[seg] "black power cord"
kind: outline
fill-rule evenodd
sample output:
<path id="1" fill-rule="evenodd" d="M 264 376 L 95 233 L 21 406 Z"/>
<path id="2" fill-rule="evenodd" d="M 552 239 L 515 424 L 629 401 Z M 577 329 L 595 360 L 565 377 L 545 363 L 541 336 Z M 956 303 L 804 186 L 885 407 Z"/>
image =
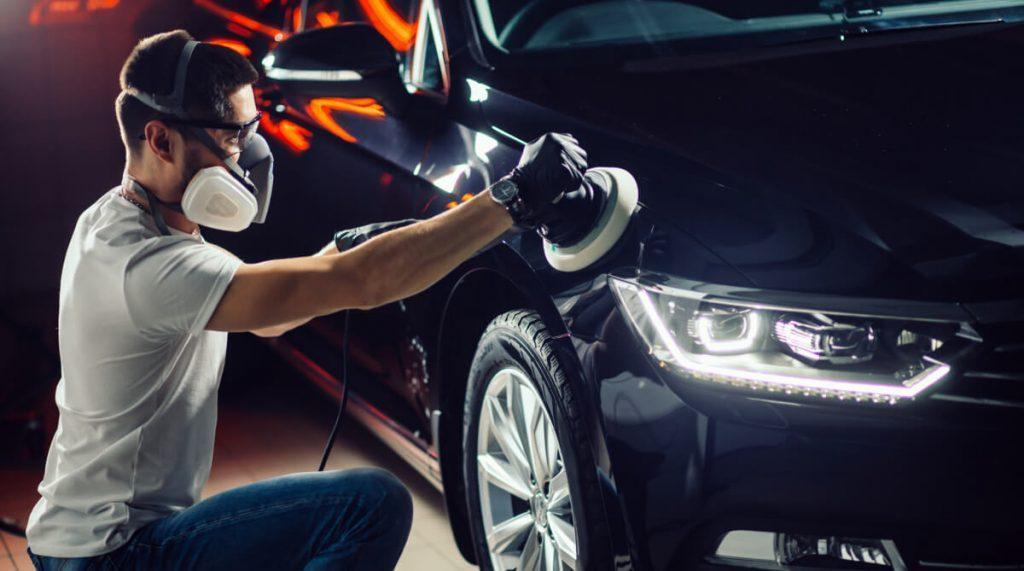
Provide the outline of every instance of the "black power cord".
<path id="1" fill-rule="evenodd" d="M 348 391 L 348 361 L 349 331 L 349 321 L 351 310 L 345 310 L 343 328 L 342 351 L 342 371 L 341 380 L 342 384 L 340 404 L 334 424 L 327 442 L 317 471 L 323 471 L 332 449 L 341 425 L 344 412 L 347 403 Z"/>

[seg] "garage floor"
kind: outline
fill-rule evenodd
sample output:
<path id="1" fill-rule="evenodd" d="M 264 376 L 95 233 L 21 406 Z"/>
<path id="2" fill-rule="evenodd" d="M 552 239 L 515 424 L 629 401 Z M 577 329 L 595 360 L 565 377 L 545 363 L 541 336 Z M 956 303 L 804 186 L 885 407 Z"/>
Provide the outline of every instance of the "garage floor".
<path id="1" fill-rule="evenodd" d="M 315 470 L 336 409 L 331 401 L 310 387 L 299 377 L 282 368 L 272 367 L 271 379 L 242 386 L 242 379 L 226 379 L 220 397 L 217 442 L 211 476 L 202 496 L 208 496 L 227 489 L 287 473 Z M 343 427 L 327 467 L 341 469 L 362 466 L 380 466 L 393 472 L 410 487 L 414 502 L 414 517 L 411 535 L 397 569 L 442 571 L 476 569 L 463 561 L 456 548 L 446 517 L 442 495 L 373 436 L 349 418 Z M 0 517 L 14 517 L 22 526 L 37 498 L 35 488 L 41 476 L 41 469 L 0 469 Z M 11 569 L 32 570 L 23 539 L 1 533 L 0 571 Z"/>

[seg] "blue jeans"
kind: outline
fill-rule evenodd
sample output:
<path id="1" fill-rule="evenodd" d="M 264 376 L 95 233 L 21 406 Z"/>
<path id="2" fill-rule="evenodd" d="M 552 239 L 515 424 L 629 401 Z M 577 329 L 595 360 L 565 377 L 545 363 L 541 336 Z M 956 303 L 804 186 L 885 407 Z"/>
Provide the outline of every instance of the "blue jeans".
<path id="1" fill-rule="evenodd" d="M 410 493 L 399 480 L 386 471 L 372 467 L 339 471 L 296 473 L 249 484 L 209 497 L 178 513 L 150 523 L 136 531 L 126 544 L 107 554 L 81 558 L 64 558 L 41 556 L 27 551 L 37 570 L 180 569 L 285 569 L 373 571 L 393 569 L 404 547 L 411 527 L 412 506 Z"/>

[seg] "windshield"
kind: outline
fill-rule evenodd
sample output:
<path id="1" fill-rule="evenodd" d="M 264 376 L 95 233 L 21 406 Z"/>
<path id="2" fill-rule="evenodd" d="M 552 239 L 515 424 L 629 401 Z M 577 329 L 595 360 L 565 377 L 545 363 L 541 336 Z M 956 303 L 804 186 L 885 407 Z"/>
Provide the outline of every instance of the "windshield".
<path id="1" fill-rule="evenodd" d="M 864 31 L 869 24 L 892 30 L 892 21 L 903 20 L 909 25 L 921 26 L 924 18 L 985 11 L 990 19 L 1002 19 L 993 11 L 1024 6 L 1022 0 L 932 0 L 925 2 L 909 0 L 694 0 L 687 2 L 668 0 L 474 0 L 482 30 L 492 44 L 505 51 L 531 51 L 615 44 L 654 43 L 691 39 L 727 38 L 762 33 L 794 32 L 853 25 Z M 939 23 L 946 25 L 953 23 L 948 18 Z"/>

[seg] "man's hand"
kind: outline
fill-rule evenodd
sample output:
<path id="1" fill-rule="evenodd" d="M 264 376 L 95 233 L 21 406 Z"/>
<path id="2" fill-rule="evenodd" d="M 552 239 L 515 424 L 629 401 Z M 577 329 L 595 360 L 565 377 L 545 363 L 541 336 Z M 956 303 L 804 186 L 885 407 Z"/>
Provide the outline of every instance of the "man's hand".
<path id="1" fill-rule="evenodd" d="M 559 200 L 564 193 L 578 189 L 583 182 L 583 174 L 587 167 L 587 152 L 579 146 L 578 141 L 569 133 L 548 133 L 528 143 L 524 148 L 517 167 L 510 173 L 510 177 L 517 185 L 529 213 L 528 218 L 537 219 L 542 215 L 550 204 Z"/>

